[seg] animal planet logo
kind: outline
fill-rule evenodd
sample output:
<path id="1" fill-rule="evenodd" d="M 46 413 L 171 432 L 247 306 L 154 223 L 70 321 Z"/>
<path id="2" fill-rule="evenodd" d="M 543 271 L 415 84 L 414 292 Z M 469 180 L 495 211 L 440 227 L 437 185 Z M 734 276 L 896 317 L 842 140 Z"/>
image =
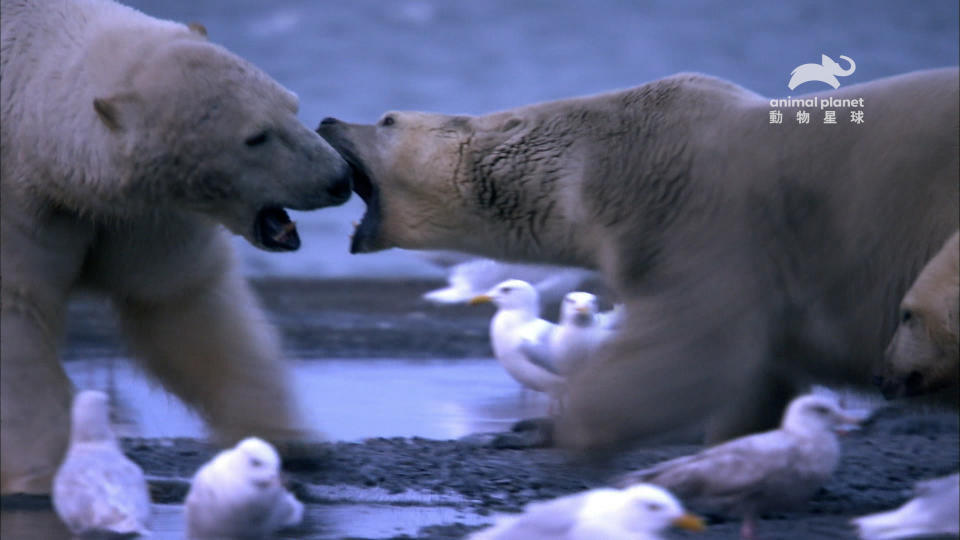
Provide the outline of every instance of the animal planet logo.
<path id="1" fill-rule="evenodd" d="M 856 63 L 849 57 L 842 55 L 838 58 L 845 61 L 850 65 L 846 70 L 837 62 L 825 54 L 822 54 L 821 64 L 809 63 L 798 66 L 791 73 L 791 78 L 788 84 L 788 89 L 793 90 L 800 85 L 809 82 L 818 81 L 827 84 L 836 89 L 841 85 L 837 78 L 851 75 L 856 70 Z"/>

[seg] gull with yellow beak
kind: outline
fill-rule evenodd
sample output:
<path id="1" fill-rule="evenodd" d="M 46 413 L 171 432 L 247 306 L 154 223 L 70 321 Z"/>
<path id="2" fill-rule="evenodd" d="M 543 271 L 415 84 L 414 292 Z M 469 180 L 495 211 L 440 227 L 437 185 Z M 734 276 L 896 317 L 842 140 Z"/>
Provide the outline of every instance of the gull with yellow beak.
<path id="1" fill-rule="evenodd" d="M 566 376 L 580 369 L 593 355 L 603 342 L 612 335 L 613 331 L 603 327 L 599 319 L 597 296 L 587 292 L 575 291 L 567 294 L 562 301 L 559 322 L 550 335 L 547 341 L 550 361 L 559 374 Z"/>
<path id="2" fill-rule="evenodd" d="M 588 540 L 601 539 L 610 540 L 658 540 L 662 538 L 659 533 L 669 527 L 674 527 L 698 531 L 705 528 L 701 519 L 686 512 L 680 502 L 665 489 L 649 484 L 638 484 L 625 489 L 600 488 L 544 502 L 529 503 L 521 516 L 503 517 L 493 526 L 472 535 L 469 540 Z"/>
<path id="3" fill-rule="evenodd" d="M 524 387 L 555 396 L 562 392 L 565 380 L 546 359 L 544 355 L 530 355 L 523 349 L 532 347 L 536 349 L 546 346 L 548 338 L 556 325 L 540 317 L 539 295 L 533 286 L 523 280 L 511 279 L 502 282 L 492 288 L 485 294 L 477 296 L 470 301 L 471 305 L 491 302 L 499 308 L 490 322 L 490 338 L 494 355 L 507 372 Z"/>

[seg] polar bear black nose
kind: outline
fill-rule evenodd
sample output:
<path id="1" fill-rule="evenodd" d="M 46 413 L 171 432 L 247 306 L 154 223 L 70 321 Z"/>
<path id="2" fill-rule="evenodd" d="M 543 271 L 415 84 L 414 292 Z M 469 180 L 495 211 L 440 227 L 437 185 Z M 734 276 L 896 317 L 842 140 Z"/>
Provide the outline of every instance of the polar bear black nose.
<path id="1" fill-rule="evenodd" d="M 332 117 L 326 117 L 321 120 L 320 125 L 327 125 L 339 123 L 341 121 L 336 118 Z"/>

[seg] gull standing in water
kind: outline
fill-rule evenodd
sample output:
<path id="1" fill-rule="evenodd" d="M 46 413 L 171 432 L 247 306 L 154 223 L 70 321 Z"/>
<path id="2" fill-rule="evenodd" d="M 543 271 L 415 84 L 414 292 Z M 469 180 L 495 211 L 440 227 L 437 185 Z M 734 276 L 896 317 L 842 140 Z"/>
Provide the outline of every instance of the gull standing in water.
<path id="1" fill-rule="evenodd" d="M 190 540 L 260 538 L 282 528 L 297 525 L 302 520 L 303 506 L 280 482 L 280 458 L 272 445 L 258 438 L 252 437 L 243 440 L 233 448 L 221 452 L 198 470 L 186 498 L 186 520 Z"/>
<path id="2" fill-rule="evenodd" d="M 149 491 L 142 470 L 122 453 L 110 425 L 109 414 L 109 399 L 105 393 L 97 391 L 83 391 L 75 396 L 72 408 L 70 442 L 65 458 L 54 477 L 52 503 L 57 514 L 74 535 L 97 535 L 134 536 L 149 534 L 148 525 L 151 511 Z"/>
<path id="3" fill-rule="evenodd" d="M 555 396 L 562 391 L 565 379 L 541 356 L 529 355 L 523 350 L 532 343 L 538 347 L 546 342 L 555 325 L 540 317 L 539 295 L 534 287 L 522 280 L 512 279 L 499 283 L 483 295 L 476 296 L 469 303 L 474 304 L 491 302 L 499 308 L 490 323 L 490 337 L 494 355 L 507 372 L 524 387 Z"/>

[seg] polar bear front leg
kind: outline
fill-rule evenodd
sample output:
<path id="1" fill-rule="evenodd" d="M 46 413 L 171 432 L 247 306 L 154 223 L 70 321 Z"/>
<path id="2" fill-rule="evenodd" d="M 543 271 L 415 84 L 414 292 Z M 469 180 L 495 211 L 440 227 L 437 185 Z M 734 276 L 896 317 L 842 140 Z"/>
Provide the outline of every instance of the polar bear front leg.
<path id="1" fill-rule="evenodd" d="M 50 494 L 52 478 L 63 457 L 69 437 L 69 414 L 73 388 L 59 361 L 58 347 L 63 335 L 67 300 L 94 235 L 93 228 L 71 215 L 26 203 L 5 183 L 2 196 L 2 226 L 0 230 L 0 280 L 0 424 L 0 493 Z"/>
<path id="2" fill-rule="evenodd" d="M 200 412 L 223 442 L 228 443 L 253 435 L 276 441 L 297 438 L 299 425 L 295 405 L 277 336 L 267 321 L 248 285 L 233 267 L 229 267 L 224 272 L 211 276 L 174 296 L 149 299 L 124 298 L 115 301 L 125 333 L 131 342 L 138 360 L 144 362 L 147 372 L 158 378 L 164 386 Z"/>
<path id="3" fill-rule="evenodd" d="M 70 428 L 69 415 L 72 386 L 59 361 L 57 349 L 63 317 L 63 307 L 42 302 L 25 291 L 4 283 L 2 294 L 2 315 L 0 319 L 0 442 L 0 494 L 50 494 L 52 479 L 66 449 Z"/>

